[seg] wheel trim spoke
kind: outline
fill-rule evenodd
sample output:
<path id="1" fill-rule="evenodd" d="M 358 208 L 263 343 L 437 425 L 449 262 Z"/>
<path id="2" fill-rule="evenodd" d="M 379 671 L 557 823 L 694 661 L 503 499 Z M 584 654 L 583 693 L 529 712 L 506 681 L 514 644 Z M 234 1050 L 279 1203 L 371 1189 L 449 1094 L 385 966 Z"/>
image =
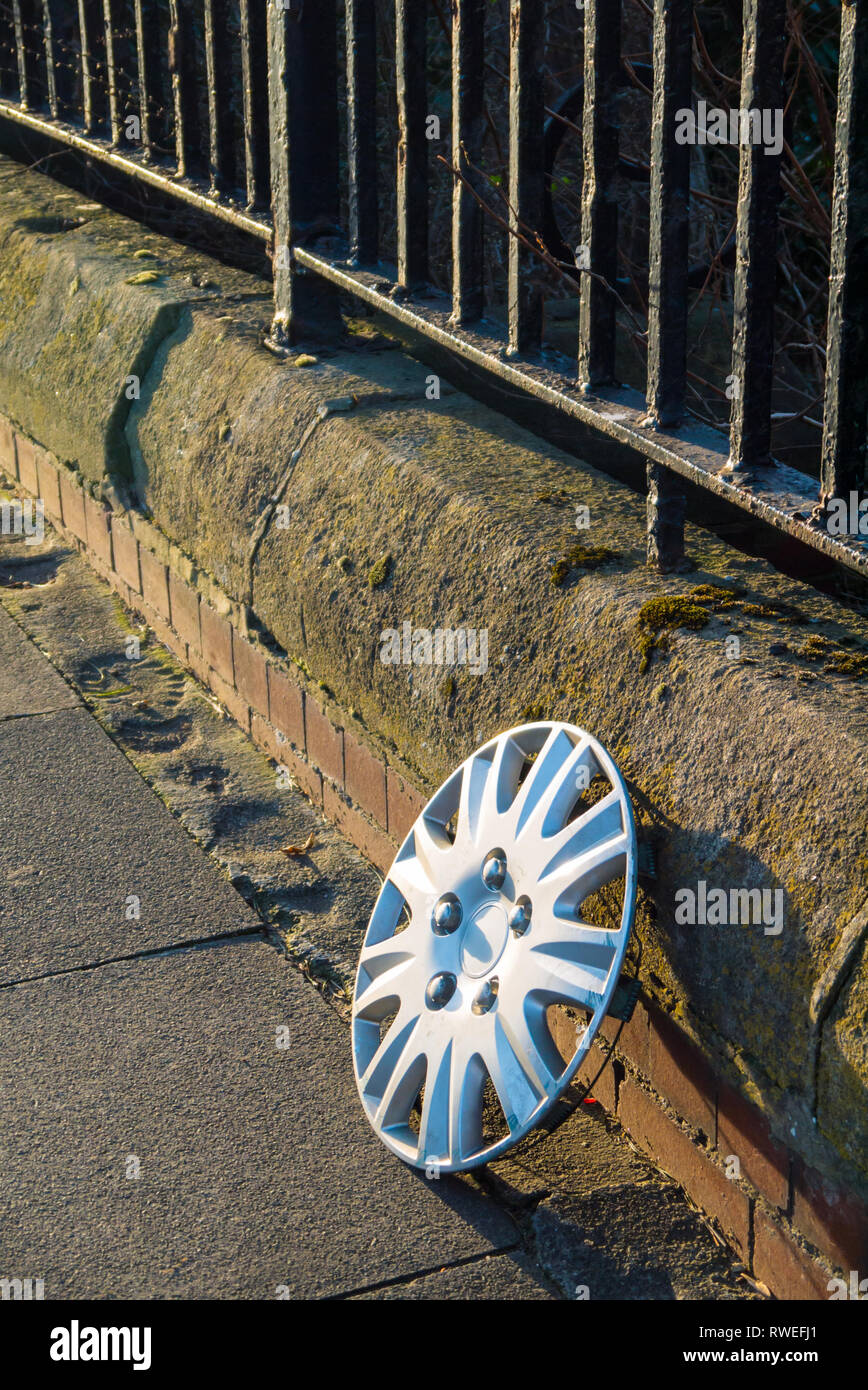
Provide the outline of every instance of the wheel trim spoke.
<path id="1" fill-rule="evenodd" d="M 491 781 L 493 770 L 492 757 L 485 752 L 480 752 L 470 759 L 464 769 L 461 786 L 456 833 L 456 841 L 466 837 L 473 844 L 478 843 L 485 808 L 487 801 L 486 795 Z"/>
<path id="2" fill-rule="evenodd" d="M 518 814 L 515 829 L 517 838 L 533 835 L 548 837 L 558 831 L 580 796 L 579 771 L 586 771 L 592 778 L 600 769 L 587 740 L 574 744 L 565 732 L 559 731 L 547 740 L 523 786 L 517 802 Z"/>
<path id="3" fill-rule="evenodd" d="M 360 1078 L 361 1087 L 366 1097 L 374 1092 L 374 1098 L 380 1099 L 383 1087 L 377 1085 L 378 1080 L 385 1084 L 386 1079 L 393 1074 L 396 1062 L 400 1059 L 413 1031 L 418 1023 L 419 1014 L 411 1015 L 410 1010 L 400 1008 L 385 1034 L 375 1049 Z"/>
<path id="4" fill-rule="evenodd" d="M 470 1048 L 470 1056 L 466 1047 L 457 1046 L 453 1051 L 452 1063 L 453 1067 L 452 1084 L 450 1098 L 450 1158 L 455 1163 L 459 1163 L 482 1148 L 483 1141 L 482 1118 L 482 1098 L 486 1073 L 481 1057 Z"/>
<path id="5" fill-rule="evenodd" d="M 492 765 L 492 808 L 495 814 L 499 816 L 506 814 L 514 800 L 518 785 L 518 778 L 526 756 L 512 735 L 506 734 L 498 741 Z"/>
<path id="6" fill-rule="evenodd" d="M 442 870 L 442 861 L 449 852 L 452 846 L 442 827 L 436 821 L 427 819 L 423 811 L 413 830 L 414 853 L 416 861 L 421 867 L 426 880 L 433 886 Z"/>
<path id="7" fill-rule="evenodd" d="M 450 1039 L 442 1050 L 428 1051 L 425 1092 L 418 1143 L 418 1154 L 426 1163 L 450 1158 L 451 1150 L 450 1136 L 451 1124 L 451 1098 L 453 1082 L 453 1043 Z"/>
<path id="8" fill-rule="evenodd" d="M 529 955 L 526 968 L 525 983 L 528 993 L 549 998 L 553 1001 L 576 1005 L 594 1011 L 601 1006 L 616 954 L 612 953 L 607 966 L 574 959 L 548 950 L 538 951 L 532 950 Z"/>
<path id="9" fill-rule="evenodd" d="M 514 1131 L 527 1121 L 536 1109 L 546 1092 L 535 1087 L 522 1064 L 522 1059 L 499 1017 L 494 1015 L 493 1037 L 483 1053 L 483 1059 L 496 1092 L 510 1131 Z"/>
<path id="10" fill-rule="evenodd" d="M 374 959 L 381 968 L 365 985 L 360 979 L 356 995 L 356 1014 L 364 1019 L 368 1017 L 373 1006 L 382 1004 L 387 1000 L 402 995 L 401 984 L 415 962 L 415 957 L 405 952 L 393 951 L 390 955 L 385 953 Z M 366 960 L 362 972 L 370 974 L 374 961 Z"/>
<path id="11" fill-rule="evenodd" d="M 564 1064 L 551 1038 L 545 1019 L 545 1008 L 532 1000 L 509 1014 L 505 1013 L 497 1020 L 515 1056 L 540 1098 L 548 1094 L 554 1081 L 563 1071 Z"/>
<path id="12" fill-rule="evenodd" d="M 424 903 L 435 894 L 434 884 L 424 864 L 417 856 L 411 842 L 410 847 L 402 849 L 389 871 L 388 882 L 395 887 L 407 903 L 412 915 L 419 913 Z"/>
<path id="13" fill-rule="evenodd" d="M 543 879 L 556 874 L 577 877 L 588 872 L 590 866 L 623 856 L 628 845 L 623 822 L 623 808 L 617 792 L 613 791 L 543 843 L 547 861 L 541 876 Z"/>
<path id="14" fill-rule="evenodd" d="M 389 1127 L 397 1123 L 406 1124 L 413 1103 L 419 1091 L 424 1075 L 424 1051 L 419 1038 L 419 1018 L 407 1025 L 399 1040 L 400 1050 L 376 1104 L 374 1120 L 377 1127 Z"/>

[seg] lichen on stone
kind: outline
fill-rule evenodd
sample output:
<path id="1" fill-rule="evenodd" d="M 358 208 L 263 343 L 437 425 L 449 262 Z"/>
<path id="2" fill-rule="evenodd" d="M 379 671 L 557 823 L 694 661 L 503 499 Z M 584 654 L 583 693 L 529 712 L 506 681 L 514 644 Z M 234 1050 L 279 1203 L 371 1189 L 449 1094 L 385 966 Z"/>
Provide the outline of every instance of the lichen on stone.
<path id="1" fill-rule="evenodd" d="M 523 722 L 534 722 L 546 718 L 546 708 L 544 703 L 538 700 L 527 705 L 520 711 L 519 719 Z"/>
<path id="2" fill-rule="evenodd" d="M 446 676 L 440 684 L 439 690 L 444 701 L 448 703 L 452 698 L 456 689 L 456 683 L 454 678 L 451 674 Z"/>
<path id="3" fill-rule="evenodd" d="M 126 283 L 132 285 L 145 285 L 157 283 L 161 278 L 160 272 L 152 270 L 144 270 L 130 277 L 128 277 Z"/>
<path id="4" fill-rule="evenodd" d="M 368 575 L 368 585 L 372 590 L 383 586 L 392 573 L 393 561 L 391 553 L 384 553 L 372 566 Z"/>

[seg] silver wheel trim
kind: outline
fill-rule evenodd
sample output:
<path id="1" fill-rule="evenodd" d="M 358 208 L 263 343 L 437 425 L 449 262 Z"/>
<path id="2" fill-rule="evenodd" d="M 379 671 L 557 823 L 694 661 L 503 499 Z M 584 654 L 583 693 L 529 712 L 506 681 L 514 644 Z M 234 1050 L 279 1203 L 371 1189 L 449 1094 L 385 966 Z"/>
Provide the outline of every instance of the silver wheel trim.
<path id="1" fill-rule="evenodd" d="M 420 814 L 401 847 L 383 885 L 369 923 L 356 977 L 352 1030 L 355 1077 L 365 1113 L 381 1140 L 407 1163 L 441 1172 L 465 1171 L 500 1156 L 536 1126 L 572 1080 L 606 1014 L 626 952 L 635 909 L 637 861 L 635 826 L 628 791 L 612 758 L 592 736 L 570 725 L 546 721 L 511 729 L 481 746 L 448 778 Z M 572 1058 L 565 1067 L 546 1025 L 546 1010 L 553 1002 L 593 1011 Z M 624 904 L 618 930 L 601 929 L 576 915 L 578 906 L 600 887 L 624 877 Z M 482 1135 L 482 1091 L 490 1076 L 510 1132 L 486 1148 Z M 612 790 L 571 821 L 569 817 L 589 781 L 602 773 Z M 410 1113 L 424 1082 L 424 1099 L 418 1136 L 410 1125 Z M 499 887 L 501 868 L 494 851 L 503 852 L 507 871 Z M 513 912 L 519 899 L 531 902 L 529 913 Z M 454 842 L 445 829 L 455 816 Z M 518 778 L 535 753 L 523 782 Z M 381 1025 L 395 1015 L 382 1037 Z"/>

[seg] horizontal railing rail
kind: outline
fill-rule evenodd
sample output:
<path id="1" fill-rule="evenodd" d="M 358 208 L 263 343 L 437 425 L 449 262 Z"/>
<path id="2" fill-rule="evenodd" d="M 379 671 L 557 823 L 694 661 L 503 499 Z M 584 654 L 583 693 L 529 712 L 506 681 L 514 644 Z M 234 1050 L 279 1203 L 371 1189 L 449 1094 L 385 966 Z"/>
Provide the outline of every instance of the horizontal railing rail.
<path id="1" fill-rule="evenodd" d="M 692 419 L 686 407 L 689 330 L 691 151 L 679 136 L 678 114 L 693 106 L 694 0 L 653 0 L 653 62 L 644 75 L 653 92 L 648 172 L 633 170 L 649 189 L 647 376 L 645 393 L 618 384 L 616 365 L 619 220 L 617 175 L 630 167 L 619 147 L 618 90 L 623 83 L 621 7 L 615 0 L 585 0 L 577 41 L 583 67 L 581 86 L 568 96 L 582 135 L 581 257 L 569 269 L 579 286 L 578 343 L 572 362 L 544 345 L 539 256 L 551 218 L 549 134 L 557 114 L 544 105 L 544 8 L 538 0 L 509 0 L 508 143 L 506 314 L 503 326 L 487 313 L 484 295 L 485 180 L 480 170 L 485 123 L 486 36 L 484 0 L 452 0 L 451 296 L 432 290 L 429 270 L 430 154 L 426 0 L 394 0 L 397 154 L 393 177 L 397 254 L 394 268 L 380 261 L 382 161 L 378 143 L 378 35 L 375 0 L 316 0 L 0 0 L 0 120 L 49 137 L 267 243 L 275 277 L 271 350 L 284 354 L 304 335 L 337 327 L 339 293 L 363 301 L 433 348 L 450 353 L 483 380 L 535 400 L 575 431 L 575 453 L 591 438 L 644 459 L 647 472 L 649 562 L 663 572 L 684 569 L 685 482 L 823 554 L 832 565 L 868 577 L 868 515 L 860 533 L 858 502 L 865 498 L 868 407 L 868 7 L 859 0 L 842 3 L 821 475 L 818 481 L 773 458 L 772 439 L 781 153 L 745 138 L 739 148 L 737 227 L 720 254 L 734 262 L 729 431 Z M 786 0 L 745 0 L 740 111 L 777 112 L 785 107 Z M 343 23 L 345 61 L 338 63 L 339 17 Z"/>

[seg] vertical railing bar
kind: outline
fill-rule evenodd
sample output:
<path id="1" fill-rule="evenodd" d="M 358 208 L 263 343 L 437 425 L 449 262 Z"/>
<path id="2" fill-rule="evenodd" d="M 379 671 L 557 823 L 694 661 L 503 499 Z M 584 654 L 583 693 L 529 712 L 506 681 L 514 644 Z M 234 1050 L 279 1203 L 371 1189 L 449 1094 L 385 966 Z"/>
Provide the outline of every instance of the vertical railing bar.
<path id="1" fill-rule="evenodd" d="M 152 0 L 136 0 L 134 6 L 138 71 L 139 111 L 143 152 L 146 159 L 151 159 L 154 153 L 155 133 L 152 117 L 156 76 L 155 47 L 154 43 L 157 20 L 156 10 Z"/>
<path id="2" fill-rule="evenodd" d="M 300 241 L 314 241 L 318 234 L 335 234 L 338 214 L 338 145 L 336 0 L 317 0 L 316 6 L 296 3 L 289 9 L 269 4 L 267 14 L 268 66 L 273 239 L 274 311 L 269 347 L 282 354 L 303 334 L 329 332 L 340 325 L 337 294 L 333 287 L 299 270 L 293 260 L 293 247 Z"/>
<path id="3" fill-rule="evenodd" d="M 68 0 L 42 0 L 44 45 L 45 54 L 49 108 L 54 119 L 64 119 L 69 116 L 73 104 L 74 86 L 71 51 L 69 41 L 70 18 Z"/>
<path id="4" fill-rule="evenodd" d="M 728 472 L 739 472 L 768 464 L 771 456 L 771 421 L 775 340 L 774 324 L 777 281 L 778 212 L 781 189 L 781 154 L 753 139 L 754 129 L 741 131 L 741 145 L 734 295 L 734 324 L 731 386 L 732 402 Z M 786 0 L 744 0 L 744 39 L 740 112 L 772 113 L 775 120 L 784 120 L 783 60 L 786 38 Z"/>
<path id="5" fill-rule="evenodd" d="M 17 74 L 17 65 L 15 59 L 16 47 L 14 37 L 14 24 L 11 6 L 5 3 L 0 5 L 0 43 L 8 52 L 8 59 L 0 56 L 0 91 L 4 96 L 11 92 L 14 87 Z"/>
<path id="6" fill-rule="evenodd" d="M 220 123 L 218 85 L 219 81 L 218 74 L 217 43 L 220 41 L 215 29 L 215 0 L 203 0 L 204 8 L 204 25 L 209 135 L 209 165 L 210 185 L 213 193 L 217 193 L 222 185 Z M 226 40 L 224 35 L 223 44 Z"/>
<path id="7" fill-rule="evenodd" d="M 262 9 L 257 0 L 240 0 L 242 77 L 243 131 L 247 202 L 248 209 L 253 209 L 265 202 L 267 191 L 269 151 L 268 130 L 268 86 L 262 81 L 260 64 L 265 61 L 267 46 Z"/>
<path id="8" fill-rule="evenodd" d="M 661 573 L 684 572 L 694 568 L 685 556 L 684 544 L 686 505 L 686 495 L 682 479 L 664 464 L 649 461 L 646 465 L 647 491 L 647 559 L 649 567 Z"/>
<path id="9" fill-rule="evenodd" d="M 532 353 L 540 347 L 542 333 L 542 294 L 535 271 L 540 267 L 527 241 L 542 224 L 544 200 L 544 117 L 542 84 L 543 8 L 536 0 L 511 0 L 509 23 L 510 60 L 509 69 L 509 188 L 508 315 L 509 348 L 512 353 Z"/>
<path id="10" fill-rule="evenodd" d="M 420 287 L 428 280 L 428 156 L 426 132 L 427 98 L 427 6 L 424 0 L 396 0 L 396 71 L 398 127 L 397 199 L 398 282 L 409 291 Z"/>
<path id="11" fill-rule="evenodd" d="M 27 57 L 26 38 L 22 0 L 13 0 L 13 15 L 16 52 L 19 80 L 20 103 L 24 109 L 28 109 L 32 103 L 33 94 Z"/>
<path id="12" fill-rule="evenodd" d="M 483 311 L 483 217 L 478 198 L 484 127 L 484 78 L 485 0 L 453 0 L 452 55 L 452 159 L 454 180 L 452 222 L 453 264 L 453 323 L 466 324 L 479 319 Z"/>
<path id="13" fill-rule="evenodd" d="M 690 169 L 690 145 L 677 141 L 678 113 L 692 108 L 693 0 L 654 0 L 654 81 L 651 146 L 647 400 L 649 416 L 644 424 L 658 428 L 674 428 L 682 421 L 685 404 L 687 351 Z M 684 531 L 686 500 L 682 480 L 658 464 L 647 464 L 647 548 L 649 565 L 663 573 L 685 568 Z"/>
<path id="14" fill-rule="evenodd" d="M 197 153 L 198 124 L 197 119 L 193 43 L 194 45 L 193 14 L 186 0 L 169 0 L 170 25 L 169 36 L 169 66 L 175 129 L 175 156 L 178 175 L 182 177 L 192 176 L 193 161 Z"/>
<path id="15" fill-rule="evenodd" d="M 868 12 L 864 4 L 856 3 L 842 6 L 829 307 L 828 320 L 824 426 L 822 450 L 821 489 L 824 497 L 846 497 L 850 491 L 867 491 L 866 450 L 868 440 L 868 234 Z"/>
<path id="16" fill-rule="evenodd" d="M 377 136 L 376 111 L 377 76 L 376 71 L 376 17 L 374 0 L 346 0 L 345 11 L 348 123 L 347 140 L 348 174 L 348 223 L 350 256 L 357 265 L 375 263 L 378 257 Z"/>
<path id="17" fill-rule="evenodd" d="M 204 0 L 204 18 L 206 73 L 208 92 L 209 140 L 209 168 L 211 191 L 215 194 L 226 189 L 229 183 L 232 148 L 230 122 L 231 75 L 229 67 L 228 17 L 225 0 Z"/>
<path id="18" fill-rule="evenodd" d="M 117 35 L 112 10 L 112 0 L 103 0 L 103 12 L 105 35 L 105 48 L 110 139 L 113 146 L 121 142 L 121 116 L 118 93 Z"/>
<path id="19" fill-rule="evenodd" d="M 682 421 L 685 405 L 689 294 L 688 283 L 690 176 L 690 145 L 677 139 L 679 112 L 692 108 L 693 0 L 654 0 L 654 90 L 652 116 L 650 210 L 648 352 L 647 400 L 650 423 L 663 427 L 675 427 Z"/>
<path id="20" fill-rule="evenodd" d="M 85 133 L 91 133 L 96 126 L 94 106 L 95 63 L 92 0 L 78 0 L 78 16 L 81 57 L 82 105 L 83 124 Z"/>
<path id="21" fill-rule="evenodd" d="M 174 119 L 175 161 L 178 175 L 183 177 L 187 173 L 186 138 L 186 126 L 187 118 L 183 77 L 183 54 L 185 39 L 183 29 L 182 0 L 169 0 L 170 23 L 168 41 L 168 62 Z"/>
<path id="22" fill-rule="evenodd" d="M 57 54 L 55 40 L 55 20 L 57 16 L 57 6 L 50 0 L 42 0 L 42 16 L 43 38 L 46 66 L 46 87 L 49 110 L 53 119 L 58 119 L 60 115 L 60 107 L 58 90 Z"/>
<path id="23" fill-rule="evenodd" d="M 581 276 L 578 367 L 579 380 L 587 389 L 610 384 L 615 380 L 616 302 L 618 211 L 616 183 L 619 153 L 617 96 L 620 83 L 621 5 L 615 0 L 587 0 L 585 11 L 584 45 L 583 176 L 580 268 L 588 272 Z"/>
<path id="24" fill-rule="evenodd" d="M 293 343 L 295 325 L 293 321 L 294 276 L 291 258 L 292 228 L 290 141 L 291 131 L 288 16 L 275 6 L 268 6 L 267 25 L 270 135 L 271 153 L 271 188 L 273 235 L 273 250 L 272 257 L 274 306 L 270 342 L 275 350 L 284 351 Z"/>

